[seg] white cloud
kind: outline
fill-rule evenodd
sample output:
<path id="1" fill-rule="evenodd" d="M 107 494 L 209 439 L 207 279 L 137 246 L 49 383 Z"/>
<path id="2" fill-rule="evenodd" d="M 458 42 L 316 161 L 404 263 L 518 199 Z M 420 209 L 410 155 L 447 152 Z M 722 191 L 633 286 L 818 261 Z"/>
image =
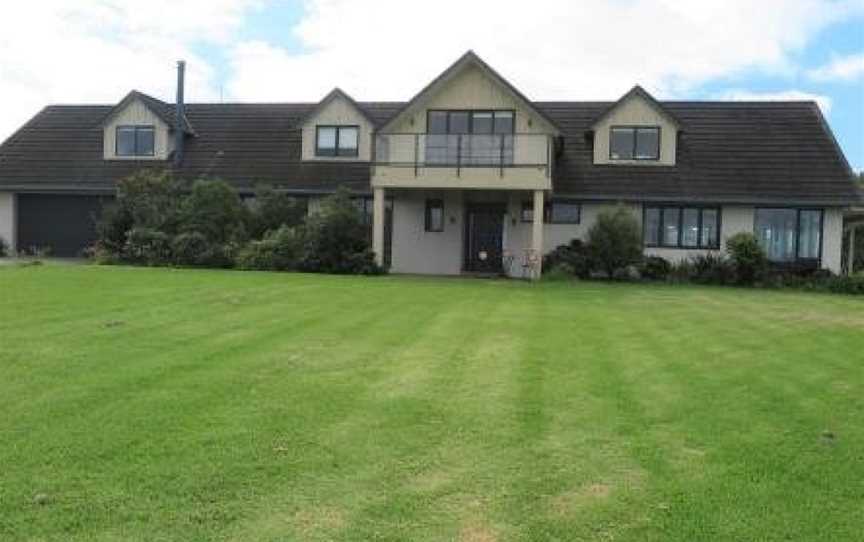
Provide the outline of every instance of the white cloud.
<path id="1" fill-rule="evenodd" d="M 254 29 L 243 28 L 248 13 L 274 0 L 103 0 L 88 2 L 48 0 L 19 3 L 0 11 L 0 140 L 48 103 L 114 103 L 133 87 L 169 100 L 174 93 L 173 64 L 178 57 L 189 60 L 187 97 L 191 102 L 216 100 L 224 83 L 227 99 L 243 101 L 317 100 L 337 84 L 360 100 L 406 100 L 470 47 L 530 97 L 538 99 L 611 99 L 638 82 L 661 97 L 691 96 L 702 83 L 751 70 L 795 74 L 794 58 L 821 30 L 864 9 L 859 0 L 762 0 L 756 9 L 751 0 L 696 2 L 689 0 L 539 0 L 530 3 L 501 0 L 437 0 L 431 3 L 405 0 L 306 0 L 299 24 L 285 27 L 286 36 L 295 38 L 301 47 L 289 50 L 271 42 L 249 39 L 237 43 L 237 35 L 254 36 Z M 227 58 L 227 67 L 210 65 L 199 52 L 202 44 Z"/>
<path id="2" fill-rule="evenodd" d="M 789 90 L 773 92 L 759 92 L 735 89 L 716 94 L 715 99 L 723 100 L 744 101 L 815 101 L 826 116 L 830 112 L 832 103 L 831 97 L 825 95 L 798 90 Z"/>
<path id="3" fill-rule="evenodd" d="M 756 8 L 751 0 L 727 0 L 723 2 L 698 2 L 679 0 L 619 0 L 604 2 L 593 0 L 538 0 L 530 3 L 483 0 L 440 0 L 420 3 L 403 0 L 307 0 L 304 18 L 293 31 L 304 50 L 297 54 L 264 42 L 240 43 L 230 49 L 231 78 L 227 85 L 231 98 L 246 100 L 316 100 L 336 84 L 359 99 L 405 100 L 470 47 L 534 99 L 607 99 L 616 97 L 638 82 L 661 97 L 684 96 L 706 81 L 751 69 L 795 74 L 793 58 L 821 30 L 863 8 L 860 3 L 823 0 L 762 0 Z"/>
<path id="4" fill-rule="evenodd" d="M 199 43 L 226 46 L 243 21 L 243 15 L 257 4 L 250 0 L 199 0 L 182 2 L 169 0 L 104 0 L 97 2 L 70 2 L 62 0 L 15 3 L 15 7 L 3 6 L 0 20 L 0 142 L 45 105 L 53 103 L 117 103 L 132 87 L 169 100 L 174 95 L 174 60 L 185 57 L 189 62 L 187 81 L 189 94 L 202 100 L 218 96 L 213 79 L 215 70 L 194 49 Z"/>
<path id="5" fill-rule="evenodd" d="M 864 52 L 840 57 L 835 57 L 827 64 L 818 68 L 807 71 L 807 76 L 816 81 L 849 81 L 860 78 L 864 75 Z"/>

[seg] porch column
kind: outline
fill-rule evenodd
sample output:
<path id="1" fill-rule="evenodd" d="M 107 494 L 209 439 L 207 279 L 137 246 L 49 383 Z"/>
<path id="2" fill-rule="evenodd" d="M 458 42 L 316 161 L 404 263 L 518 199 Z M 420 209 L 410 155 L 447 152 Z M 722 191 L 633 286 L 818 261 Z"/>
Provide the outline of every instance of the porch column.
<path id="1" fill-rule="evenodd" d="M 385 211 L 385 196 L 383 188 L 374 188 L 373 213 L 373 251 L 375 255 L 375 261 L 380 266 L 384 266 L 384 233 Z"/>
<path id="2" fill-rule="evenodd" d="M 542 273 L 543 240 L 544 194 L 544 190 L 535 190 L 533 197 L 532 241 L 531 246 L 533 257 L 537 259 L 534 268 L 534 275 L 532 279 L 539 279 Z"/>
<path id="3" fill-rule="evenodd" d="M 855 240 L 856 234 L 857 224 L 852 224 L 850 228 L 849 235 L 849 249 L 848 253 L 847 274 L 850 275 L 854 274 L 855 250 Z"/>

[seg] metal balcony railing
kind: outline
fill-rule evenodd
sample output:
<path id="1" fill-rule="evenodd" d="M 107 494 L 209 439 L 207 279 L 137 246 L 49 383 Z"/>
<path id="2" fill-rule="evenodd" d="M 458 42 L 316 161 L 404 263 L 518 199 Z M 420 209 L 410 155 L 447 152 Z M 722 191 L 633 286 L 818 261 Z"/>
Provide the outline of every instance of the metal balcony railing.
<path id="1" fill-rule="evenodd" d="M 457 168 L 457 174 L 463 168 L 497 168 L 503 176 L 505 168 L 526 167 L 546 168 L 548 174 L 551 157 L 551 137 L 543 134 L 420 134 L 392 133 L 377 135 L 375 141 L 375 164 L 380 166 L 407 167 L 419 168 L 442 167 Z"/>

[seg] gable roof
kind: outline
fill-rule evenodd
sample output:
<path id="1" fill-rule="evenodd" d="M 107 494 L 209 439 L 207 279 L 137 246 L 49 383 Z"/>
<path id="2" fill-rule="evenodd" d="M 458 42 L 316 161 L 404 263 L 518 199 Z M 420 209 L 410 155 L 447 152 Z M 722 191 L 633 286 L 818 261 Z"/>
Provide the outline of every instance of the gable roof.
<path id="1" fill-rule="evenodd" d="M 176 108 L 175 104 L 169 104 L 151 96 L 136 90 L 132 90 L 115 106 L 107 113 L 100 123 L 103 126 L 109 122 L 114 116 L 126 109 L 129 105 L 135 101 L 139 101 L 149 110 L 167 125 L 170 129 L 174 129 L 176 125 Z M 196 134 L 191 124 L 188 120 L 188 115 L 184 115 L 183 121 L 184 131 L 192 136 Z"/>
<path id="2" fill-rule="evenodd" d="M 548 116 L 542 111 L 535 107 L 534 103 L 530 100 L 508 81 L 484 61 L 473 51 L 473 50 L 469 50 L 422 89 L 401 108 L 381 129 L 383 131 L 388 129 L 392 123 L 396 122 L 404 113 L 423 100 L 423 98 L 439 89 L 444 83 L 460 72 L 468 65 L 475 65 L 486 75 L 506 89 L 511 95 L 527 109 L 535 113 L 555 131 L 557 136 L 560 131 L 554 120 Z"/>
<path id="3" fill-rule="evenodd" d="M 368 121 L 372 124 L 375 125 L 374 121 L 370 118 L 368 114 L 359 103 L 355 101 L 352 97 L 338 87 L 334 87 L 307 115 L 302 121 L 306 122 L 314 117 L 330 103 L 334 100 L 340 98 L 346 101 L 353 107 Z"/>
<path id="4" fill-rule="evenodd" d="M 615 102 L 610 105 L 597 116 L 590 125 L 594 126 L 618 108 L 622 104 L 631 98 L 638 97 L 645 101 L 660 114 L 666 117 L 678 127 L 681 128 L 681 122 L 672 112 L 639 85 L 637 84 Z"/>
<path id="5" fill-rule="evenodd" d="M 592 139 L 584 137 L 596 118 L 612 106 L 612 102 L 569 102 L 536 102 L 532 105 L 559 125 L 562 138 L 552 177 L 554 193 L 589 201 L 642 201 L 735 204 L 859 205 L 864 204 L 842 154 L 824 124 L 814 102 L 661 102 L 687 129 L 679 138 L 676 166 L 593 165 Z M 310 193 L 328 193 L 342 185 L 358 193 L 371 193 L 369 164 L 361 162 L 310 162 L 301 160 L 301 126 L 317 103 L 223 104 L 187 104 L 187 114 L 199 135 L 186 143 L 184 163 L 175 173 L 187 179 L 205 175 L 226 179 L 241 191 L 249 192 L 260 182 L 283 190 Z M 0 190 L 30 191 L 113 192 L 116 181 L 142 168 L 172 168 L 171 162 L 103 160 L 101 120 L 116 106 L 48 106 L 0 146 Z M 399 102 L 359 102 L 360 106 L 378 126 L 387 122 L 406 106 Z"/>

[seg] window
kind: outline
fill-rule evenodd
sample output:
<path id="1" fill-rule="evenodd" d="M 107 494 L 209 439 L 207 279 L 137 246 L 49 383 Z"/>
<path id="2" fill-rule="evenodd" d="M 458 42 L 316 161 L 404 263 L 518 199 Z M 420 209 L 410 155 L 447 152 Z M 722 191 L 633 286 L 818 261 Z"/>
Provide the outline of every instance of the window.
<path id="1" fill-rule="evenodd" d="M 649 206 L 644 208 L 643 221 L 643 242 L 645 246 L 652 247 L 719 249 L 719 219 L 720 213 L 718 208 L 685 207 L 671 206 Z"/>
<path id="2" fill-rule="evenodd" d="M 547 212 L 548 222 L 554 224 L 579 224 L 580 220 L 580 203 L 566 200 L 554 200 L 549 203 Z"/>
<path id="3" fill-rule="evenodd" d="M 426 199 L 425 216 L 425 231 L 430 232 L 442 232 L 444 229 L 444 209 L 443 200 L 439 199 Z"/>
<path id="4" fill-rule="evenodd" d="M 426 163 L 436 165 L 461 165 L 492 166 L 512 163 L 515 125 L 515 112 L 508 110 L 455 110 L 451 111 L 439 110 L 429 110 L 427 116 Z"/>
<path id="5" fill-rule="evenodd" d="M 351 199 L 360 212 L 363 224 L 370 227 L 373 223 L 374 215 L 374 198 L 370 197 L 359 197 Z M 393 206 L 393 202 L 392 198 L 385 198 L 385 212 L 392 212 Z"/>
<path id="6" fill-rule="evenodd" d="M 147 126 L 119 126 L 116 128 L 115 149 L 116 156 L 154 156 L 155 138 L 155 129 L 153 125 Z"/>
<path id="7" fill-rule="evenodd" d="M 755 234 L 770 260 L 776 262 L 793 262 L 797 260 L 817 260 L 821 258 L 822 233 L 823 213 L 821 209 L 769 208 L 760 208 L 756 210 L 755 223 Z"/>
<path id="8" fill-rule="evenodd" d="M 609 159 L 614 160 L 659 160 L 660 154 L 660 127 L 611 127 L 610 132 L 610 152 Z"/>
<path id="9" fill-rule="evenodd" d="M 521 208 L 521 222 L 528 223 L 533 222 L 534 211 L 533 210 L 533 203 L 530 201 L 523 201 Z"/>
<path id="10" fill-rule="evenodd" d="M 316 148 L 315 152 L 316 156 L 345 156 L 354 157 L 358 156 L 359 127 L 355 126 L 319 126 L 316 127 Z"/>

